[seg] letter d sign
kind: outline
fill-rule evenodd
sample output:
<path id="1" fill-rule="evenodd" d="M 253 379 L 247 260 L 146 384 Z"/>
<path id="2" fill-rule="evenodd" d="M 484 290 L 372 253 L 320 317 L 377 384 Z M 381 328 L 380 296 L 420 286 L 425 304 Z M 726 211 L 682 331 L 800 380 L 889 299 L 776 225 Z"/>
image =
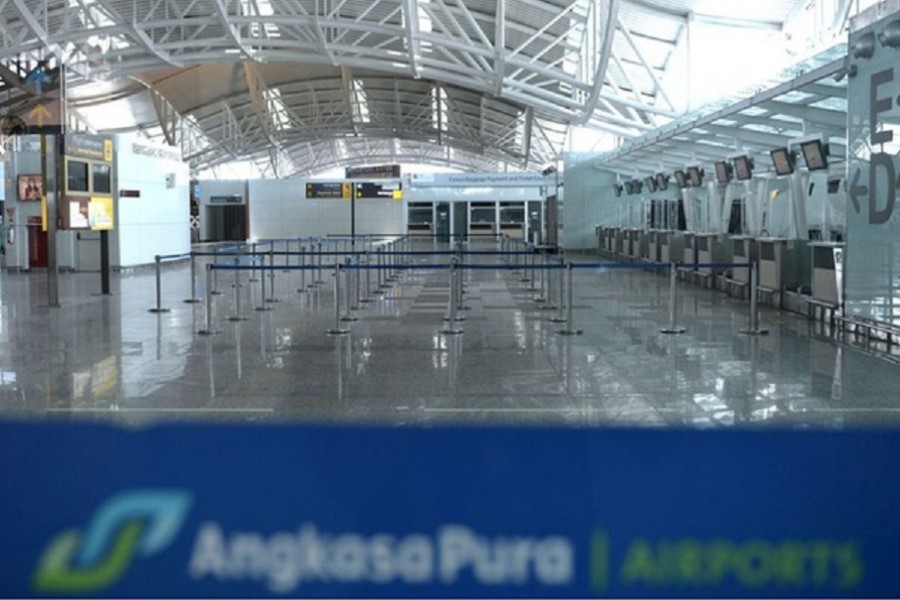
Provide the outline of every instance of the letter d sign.
<path id="1" fill-rule="evenodd" d="M 892 215 L 896 199 L 896 188 L 895 183 L 896 175 L 892 157 L 886 153 L 876 153 L 871 155 L 871 161 L 869 169 L 869 224 L 883 224 L 889 221 Z M 878 209 L 878 173 L 879 167 L 885 170 L 886 179 L 887 201 L 885 207 Z"/>

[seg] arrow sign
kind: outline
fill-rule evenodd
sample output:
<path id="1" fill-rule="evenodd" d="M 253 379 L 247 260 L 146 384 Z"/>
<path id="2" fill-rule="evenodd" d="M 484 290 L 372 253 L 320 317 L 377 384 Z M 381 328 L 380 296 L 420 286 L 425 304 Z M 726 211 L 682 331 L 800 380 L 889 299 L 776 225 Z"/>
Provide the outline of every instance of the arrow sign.
<path id="1" fill-rule="evenodd" d="M 854 175 L 850 188 L 850 198 L 853 204 L 854 209 L 856 213 L 860 213 L 861 207 L 859 200 L 859 197 L 869 193 L 868 186 L 858 185 L 861 177 L 861 168 L 858 167 Z"/>
<path id="2" fill-rule="evenodd" d="M 38 127 L 43 127 L 46 121 L 51 120 L 54 116 L 52 112 L 43 104 L 37 104 L 29 113 L 29 117 L 36 122 Z"/>
<path id="3" fill-rule="evenodd" d="M 57 92 L 51 92 L 42 97 L 39 103 L 21 113 L 20 116 L 25 122 L 27 126 L 27 132 L 32 134 L 51 133 L 58 133 L 64 121 L 65 110 L 63 104 L 60 100 Z"/>

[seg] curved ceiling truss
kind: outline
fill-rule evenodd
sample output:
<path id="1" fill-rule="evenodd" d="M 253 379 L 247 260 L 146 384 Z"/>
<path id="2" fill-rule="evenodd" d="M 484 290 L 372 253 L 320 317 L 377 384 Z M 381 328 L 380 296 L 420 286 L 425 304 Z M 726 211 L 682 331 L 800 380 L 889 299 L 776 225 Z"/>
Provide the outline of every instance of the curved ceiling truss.
<path id="1" fill-rule="evenodd" d="M 462 162 L 516 168 L 537 167 L 560 154 L 569 126 L 584 125 L 625 138 L 635 137 L 679 115 L 665 91 L 664 73 L 674 50 L 683 42 L 696 0 L 0 0 L 0 74 L 7 92 L 0 110 L 32 101 L 22 80 L 41 59 L 52 69 L 63 63 L 70 74 L 74 113 L 111 98 L 130 94 L 152 100 L 154 124 L 143 118 L 102 129 L 138 129 L 182 145 L 194 168 L 202 169 L 232 158 L 268 159 L 271 172 L 283 176 L 310 172 L 309 149 L 327 156 L 329 145 L 378 148 L 382 157 L 396 156 L 398 142 L 427 142 L 445 148 L 436 154 L 467 156 Z M 180 90 L 154 74 L 195 73 L 199 65 L 236 64 L 242 85 L 194 99 L 189 78 L 179 76 Z M 801 0 L 761 0 L 760 10 L 785 13 L 774 17 L 774 25 Z M 316 74 L 273 78 L 271 66 L 309 67 Z M 94 93 L 91 81 L 113 82 L 112 91 Z M 148 86 L 134 91 L 134 81 Z"/>

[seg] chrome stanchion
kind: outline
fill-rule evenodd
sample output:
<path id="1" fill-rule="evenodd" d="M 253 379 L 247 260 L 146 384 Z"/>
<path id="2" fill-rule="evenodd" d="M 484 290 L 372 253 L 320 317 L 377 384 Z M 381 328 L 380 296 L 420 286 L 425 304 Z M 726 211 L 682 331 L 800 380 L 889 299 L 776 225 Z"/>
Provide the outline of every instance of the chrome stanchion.
<path id="1" fill-rule="evenodd" d="M 306 262 L 305 247 L 301 243 L 298 247 L 298 265 L 300 272 L 300 286 L 297 290 L 298 293 L 307 293 L 306 274 Z"/>
<path id="2" fill-rule="evenodd" d="M 196 280 L 196 259 L 195 255 L 192 250 L 190 254 L 191 263 L 190 270 L 191 292 L 191 296 L 189 299 L 185 299 L 183 303 L 199 303 L 200 301 L 196 296 L 196 289 L 197 285 Z"/>
<path id="3" fill-rule="evenodd" d="M 447 323 L 446 327 L 439 332 L 448 335 L 457 335 L 463 333 L 463 328 L 457 327 L 456 323 L 464 319 L 457 316 L 457 309 L 456 300 L 458 281 L 458 268 L 454 261 L 450 266 L 448 309 L 448 316 L 444 319 Z"/>
<path id="4" fill-rule="evenodd" d="M 368 250 L 363 251 L 365 258 L 365 296 L 357 301 L 361 304 L 367 304 L 372 302 L 370 297 L 371 293 L 371 274 L 370 254 Z"/>
<path id="5" fill-rule="evenodd" d="M 353 258 L 357 267 L 354 272 L 353 276 L 355 289 L 354 296 L 354 303 L 353 310 L 359 310 L 363 301 L 361 294 L 361 274 L 359 268 L 362 262 L 360 253 L 355 252 Z"/>
<path id="6" fill-rule="evenodd" d="M 753 262 L 750 267 L 750 292 L 751 296 L 750 301 L 750 307 L 749 328 L 740 331 L 747 335 L 767 335 L 770 331 L 765 328 L 760 328 L 759 324 L 758 303 L 758 263 Z"/>
<path id="7" fill-rule="evenodd" d="M 323 245 L 321 241 L 316 243 L 317 251 L 317 257 L 316 278 L 314 283 L 317 285 L 321 285 L 325 283 L 322 279 L 322 249 Z"/>
<path id="8" fill-rule="evenodd" d="M 456 298 L 457 306 L 457 310 L 460 311 L 469 310 L 469 306 L 465 305 L 464 298 L 464 293 L 465 291 L 463 283 L 463 269 L 458 266 L 457 269 L 457 283 L 456 290 L 457 294 Z M 460 316 L 460 321 L 466 318 L 464 316 Z"/>
<path id="9" fill-rule="evenodd" d="M 350 269 L 344 268 L 344 286 L 346 291 L 345 298 L 345 314 L 340 320 L 344 322 L 350 322 L 359 321 L 358 317 L 352 315 L 352 295 L 351 293 L 352 283 L 351 279 L 354 271 Z M 346 256 L 345 261 L 347 265 L 351 264 L 351 258 Z"/>
<path id="10" fill-rule="evenodd" d="M 260 282 L 260 305 L 254 308 L 257 311 L 269 311 L 273 309 L 269 306 L 267 306 L 265 276 L 264 274 L 265 270 L 265 255 L 262 255 L 262 264 L 260 269 L 261 273 Z"/>
<path id="11" fill-rule="evenodd" d="M 526 250 L 530 250 L 530 254 L 526 256 L 527 261 L 530 266 L 530 272 L 529 279 L 530 285 L 524 289 L 531 292 L 538 291 L 538 289 L 535 285 L 536 278 L 535 275 L 535 249 L 533 244 L 526 242 L 525 245 Z"/>
<path id="12" fill-rule="evenodd" d="M 537 303 L 542 304 L 547 302 L 546 291 L 546 254 L 541 250 L 540 256 L 541 260 L 540 275 L 540 288 L 538 289 L 539 293 L 538 297 L 533 300 Z"/>
<path id="13" fill-rule="evenodd" d="M 383 250 L 380 245 L 376 250 L 377 274 L 376 286 L 372 293 L 378 295 L 383 295 L 385 286 L 383 279 Z"/>
<path id="14" fill-rule="evenodd" d="M 214 295 L 221 295 L 223 292 L 218 289 L 218 270 L 213 268 L 213 284 L 212 289 L 210 293 Z M 218 248 L 214 251 L 214 255 L 213 262 L 214 266 L 218 266 L 219 262 L 219 250 Z"/>
<path id="15" fill-rule="evenodd" d="M 548 321 L 555 323 L 566 323 L 565 306 L 565 278 L 560 267 L 558 275 L 558 305 L 557 303 L 558 313 L 555 317 L 551 317 Z M 564 260 L 559 257 L 559 262 L 560 266 L 564 265 Z"/>
<path id="16" fill-rule="evenodd" d="M 149 309 L 149 312 L 154 313 L 166 313 L 170 311 L 170 309 L 161 306 L 161 259 L 160 255 L 155 255 L 155 272 L 156 294 L 156 307 Z"/>
<path id="17" fill-rule="evenodd" d="M 207 264 L 206 290 L 206 328 L 198 331 L 197 333 L 201 335 L 212 335 L 221 333 L 220 330 L 213 329 L 212 322 L 212 286 L 214 277 L 213 273 L 215 269 L 212 264 Z"/>
<path id="18" fill-rule="evenodd" d="M 685 328 L 677 325 L 677 291 L 676 287 L 677 277 L 676 263 L 670 263 L 670 280 L 669 303 L 669 326 L 660 329 L 661 333 L 670 334 L 680 334 L 685 332 Z"/>
<path id="19" fill-rule="evenodd" d="M 242 286 L 240 282 L 240 269 L 234 269 L 234 283 L 233 281 L 235 311 L 234 315 L 228 317 L 228 321 L 235 322 L 247 320 L 249 318 L 241 315 L 241 297 L 240 290 Z M 239 266 L 239 257 L 234 258 L 234 265 Z"/>
<path id="20" fill-rule="evenodd" d="M 582 334 L 582 330 L 574 329 L 573 322 L 573 273 L 574 269 L 572 263 L 566 263 L 566 270 L 567 293 L 566 308 L 566 328 L 556 332 L 561 335 L 578 335 Z"/>
<path id="21" fill-rule="evenodd" d="M 333 327 L 326 332 L 330 335 L 343 335 L 351 333 L 349 329 L 342 328 L 340 323 L 341 321 L 340 313 L 341 305 L 341 287 L 340 283 L 341 275 L 341 265 L 338 263 L 335 264 L 334 279 L 334 318 Z"/>
<path id="22" fill-rule="evenodd" d="M 557 306 L 554 300 L 554 276 L 562 277 L 561 276 L 556 268 L 550 268 L 551 261 L 548 261 L 545 254 L 545 260 L 544 265 L 547 272 L 546 276 L 547 278 L 547 283 L 546 302 L 542 303 L 539 307 L 540 310 L 555 310 Z"/>
<path id="23" fill-rule="evenodd" d="M 254 261 L 253 263 L 254 267 L 251 271 L 251 276 L 249 282 L 258 282 L 256 265 L 257 251 L 257 243 L 254 241 L 251 245 L 251 249 L 254 257 Z"/>
<path id="24" fill-rule="evenodd" d="M 270 271 L 269 275 L 270 291 L 269 296 L 265 301 L 269 303 L 277 303 L 281 301 L 275 295 L 275 279 L 276 275 L 274 249 L 274 242 L 273 240 L 269 255 L 269 261 Z"/>

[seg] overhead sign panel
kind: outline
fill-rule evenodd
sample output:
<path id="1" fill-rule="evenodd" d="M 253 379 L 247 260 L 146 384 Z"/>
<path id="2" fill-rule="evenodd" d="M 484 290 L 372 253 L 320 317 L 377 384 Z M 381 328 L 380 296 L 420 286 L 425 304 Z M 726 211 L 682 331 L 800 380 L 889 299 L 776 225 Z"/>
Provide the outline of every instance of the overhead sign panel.
<path id="1" fill-rule="evenodd" d="M 401 175 L 401 168 L 399 164 L 394 164 L 390 165 L 383 165 L 359 167 L 345 167 L 345 177 L 348 179 L 398 179 Z"/>
<path id="2" fill-rule="evenodd" d="M 306 193 L 305 195 L 307 199 L 350 199 L 352 196 L 352 184 L 345 182 L 308 182 L 306 185 Z"/>
<path id="3" fill-rule="evenodd" d="M 44 96 L 35 104 L 25 110 L 18 116 L 26 128 L 24 133 L 32 134 L 51 133 L 58 133 L 61 129 L 64 119 L 64 108 L 57 92 Z"/>
<path id="4" fill-rule="evenodd" d="M 402 199 L 402 183 L 398 181 L 394 182 L 386 182 L 382 183 L 366 182 L 356 183 L 356 198 L 373 198 Z"/>
<path id="5" fill-rule="evenodd" d="M 545 177 L 540 173 L 525 172 L 521 173 L 462 173 L 458 174 L 434 173 L 413 174 L 409 175 L 409 182 L 411 187 L 540 187 L 545 185 Z"/>

